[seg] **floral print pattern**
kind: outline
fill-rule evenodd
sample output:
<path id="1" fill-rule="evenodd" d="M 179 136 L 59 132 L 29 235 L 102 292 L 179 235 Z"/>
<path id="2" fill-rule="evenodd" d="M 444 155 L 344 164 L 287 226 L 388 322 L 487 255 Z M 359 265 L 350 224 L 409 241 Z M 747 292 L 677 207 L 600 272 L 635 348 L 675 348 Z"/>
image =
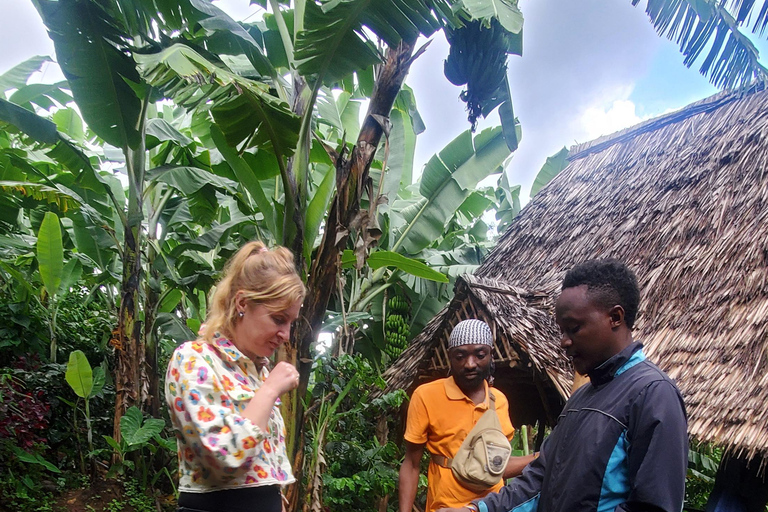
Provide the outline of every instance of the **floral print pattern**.
<path id="1" fill-rule="evenodd" d="M 232 488 L 290 484 L 295 481 L 286 452 L 284 423 L 278 408 L 279 400 L 272 409 L 266 433 L 241 414 L 269 374 L 264 367 L 260 372 L 252 361 L 238 350 L 228 339 L 217 335 L 211 343 L 198 340 L 184 343 L 175 350 L 168 367 L 165 389 L 166 400 L 177 435 L 180 483 L 179 491 L 200 492 Z"/>

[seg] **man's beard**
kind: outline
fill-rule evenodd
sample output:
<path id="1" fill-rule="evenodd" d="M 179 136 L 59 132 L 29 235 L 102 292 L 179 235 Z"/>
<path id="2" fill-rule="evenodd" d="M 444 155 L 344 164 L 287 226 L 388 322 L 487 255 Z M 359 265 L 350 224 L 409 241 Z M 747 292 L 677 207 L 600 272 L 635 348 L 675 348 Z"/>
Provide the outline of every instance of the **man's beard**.
<path id="1" fill-rule="evenodd" d="M 471 378 L 466 378 L 463 372 L 461 372 L 454 374 L 454 378 L 460 387 L 473 387 L 482 385 L 482 382 L 490 377 L 491 371 L 490 365 L 483 369 L 477 368 L 477 375 Z"/>

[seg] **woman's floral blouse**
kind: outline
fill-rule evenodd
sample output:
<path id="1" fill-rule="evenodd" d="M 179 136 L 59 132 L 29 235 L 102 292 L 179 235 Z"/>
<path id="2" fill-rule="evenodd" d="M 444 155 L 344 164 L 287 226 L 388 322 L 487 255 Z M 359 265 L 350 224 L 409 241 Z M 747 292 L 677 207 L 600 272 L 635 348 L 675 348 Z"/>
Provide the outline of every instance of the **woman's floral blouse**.
<path id="1" fill-rule="evenodd" d="M 211 344 L 201 340 L 185 342 L 175 350 L 170 362 L 166 377 L 165 394 L 177 436 L 180 483 L 180 492 L 202 492 L 232 488 L 293 483 L 294 479 L 286 452 L 284 423 L 277 404 L 273 407 L 266 433 L 241 414 L 268 375 L 266 368 L 259 370 L 249 358 L 243 354 L 226 338 L 217 336 Z"/>

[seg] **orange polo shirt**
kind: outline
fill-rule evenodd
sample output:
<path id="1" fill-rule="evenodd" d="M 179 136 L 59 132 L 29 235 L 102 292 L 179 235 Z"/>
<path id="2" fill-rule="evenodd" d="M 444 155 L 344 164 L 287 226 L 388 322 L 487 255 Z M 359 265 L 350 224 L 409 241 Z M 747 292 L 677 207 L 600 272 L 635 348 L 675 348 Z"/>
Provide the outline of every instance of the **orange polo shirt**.
<path id="1" fill-rule="evenodd" d="M 486 396 L 484 403 L 475 404 L 462 392 L 456 384 L 452 376 L 419 386 L 415 391 L 410 401 L 404 438 L 413 444 L 425 444 L 428 452 L 451 458 L 457 452 L 467 435 L 489 406 L 488 386 L 485 382 Z M 503 481 L 487 491 L 478 493 L 465 488 L 455 479 L 450 468 L 444 468 L 430 461 L 428 473 L 428 486 L 426 510 L 428 512 L 444 507 L 462 507 L 472 500 L 483 496 L 502 487 Z M 507 397 L 500 391 L 491 387 L 494 393 L 496 409 L 504 434 L 511 440 L 514 434 L 514 429 L 509 418 Z"/>

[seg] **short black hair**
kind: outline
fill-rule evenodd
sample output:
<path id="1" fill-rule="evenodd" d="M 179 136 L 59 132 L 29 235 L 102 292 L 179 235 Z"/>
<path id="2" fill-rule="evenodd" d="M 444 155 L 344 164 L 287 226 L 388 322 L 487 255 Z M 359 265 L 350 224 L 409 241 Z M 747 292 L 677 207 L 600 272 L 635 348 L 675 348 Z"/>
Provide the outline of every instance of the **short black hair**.
<path id="1" fill-rule="evenodd" d="M 587 261 L 576 266 L 566 273 L 562 285 L 563 289 L 586 285 L 588 289 L 588 294 L 595 303 L 608 309 L 616 305 L 621 305 L 625 312 L 625 322 L 628 328 L 632 329 L 636 318 L 640 299 L 640 292 L 636 276 L 624 263 L 614 259 L 600 259 Z"/>

